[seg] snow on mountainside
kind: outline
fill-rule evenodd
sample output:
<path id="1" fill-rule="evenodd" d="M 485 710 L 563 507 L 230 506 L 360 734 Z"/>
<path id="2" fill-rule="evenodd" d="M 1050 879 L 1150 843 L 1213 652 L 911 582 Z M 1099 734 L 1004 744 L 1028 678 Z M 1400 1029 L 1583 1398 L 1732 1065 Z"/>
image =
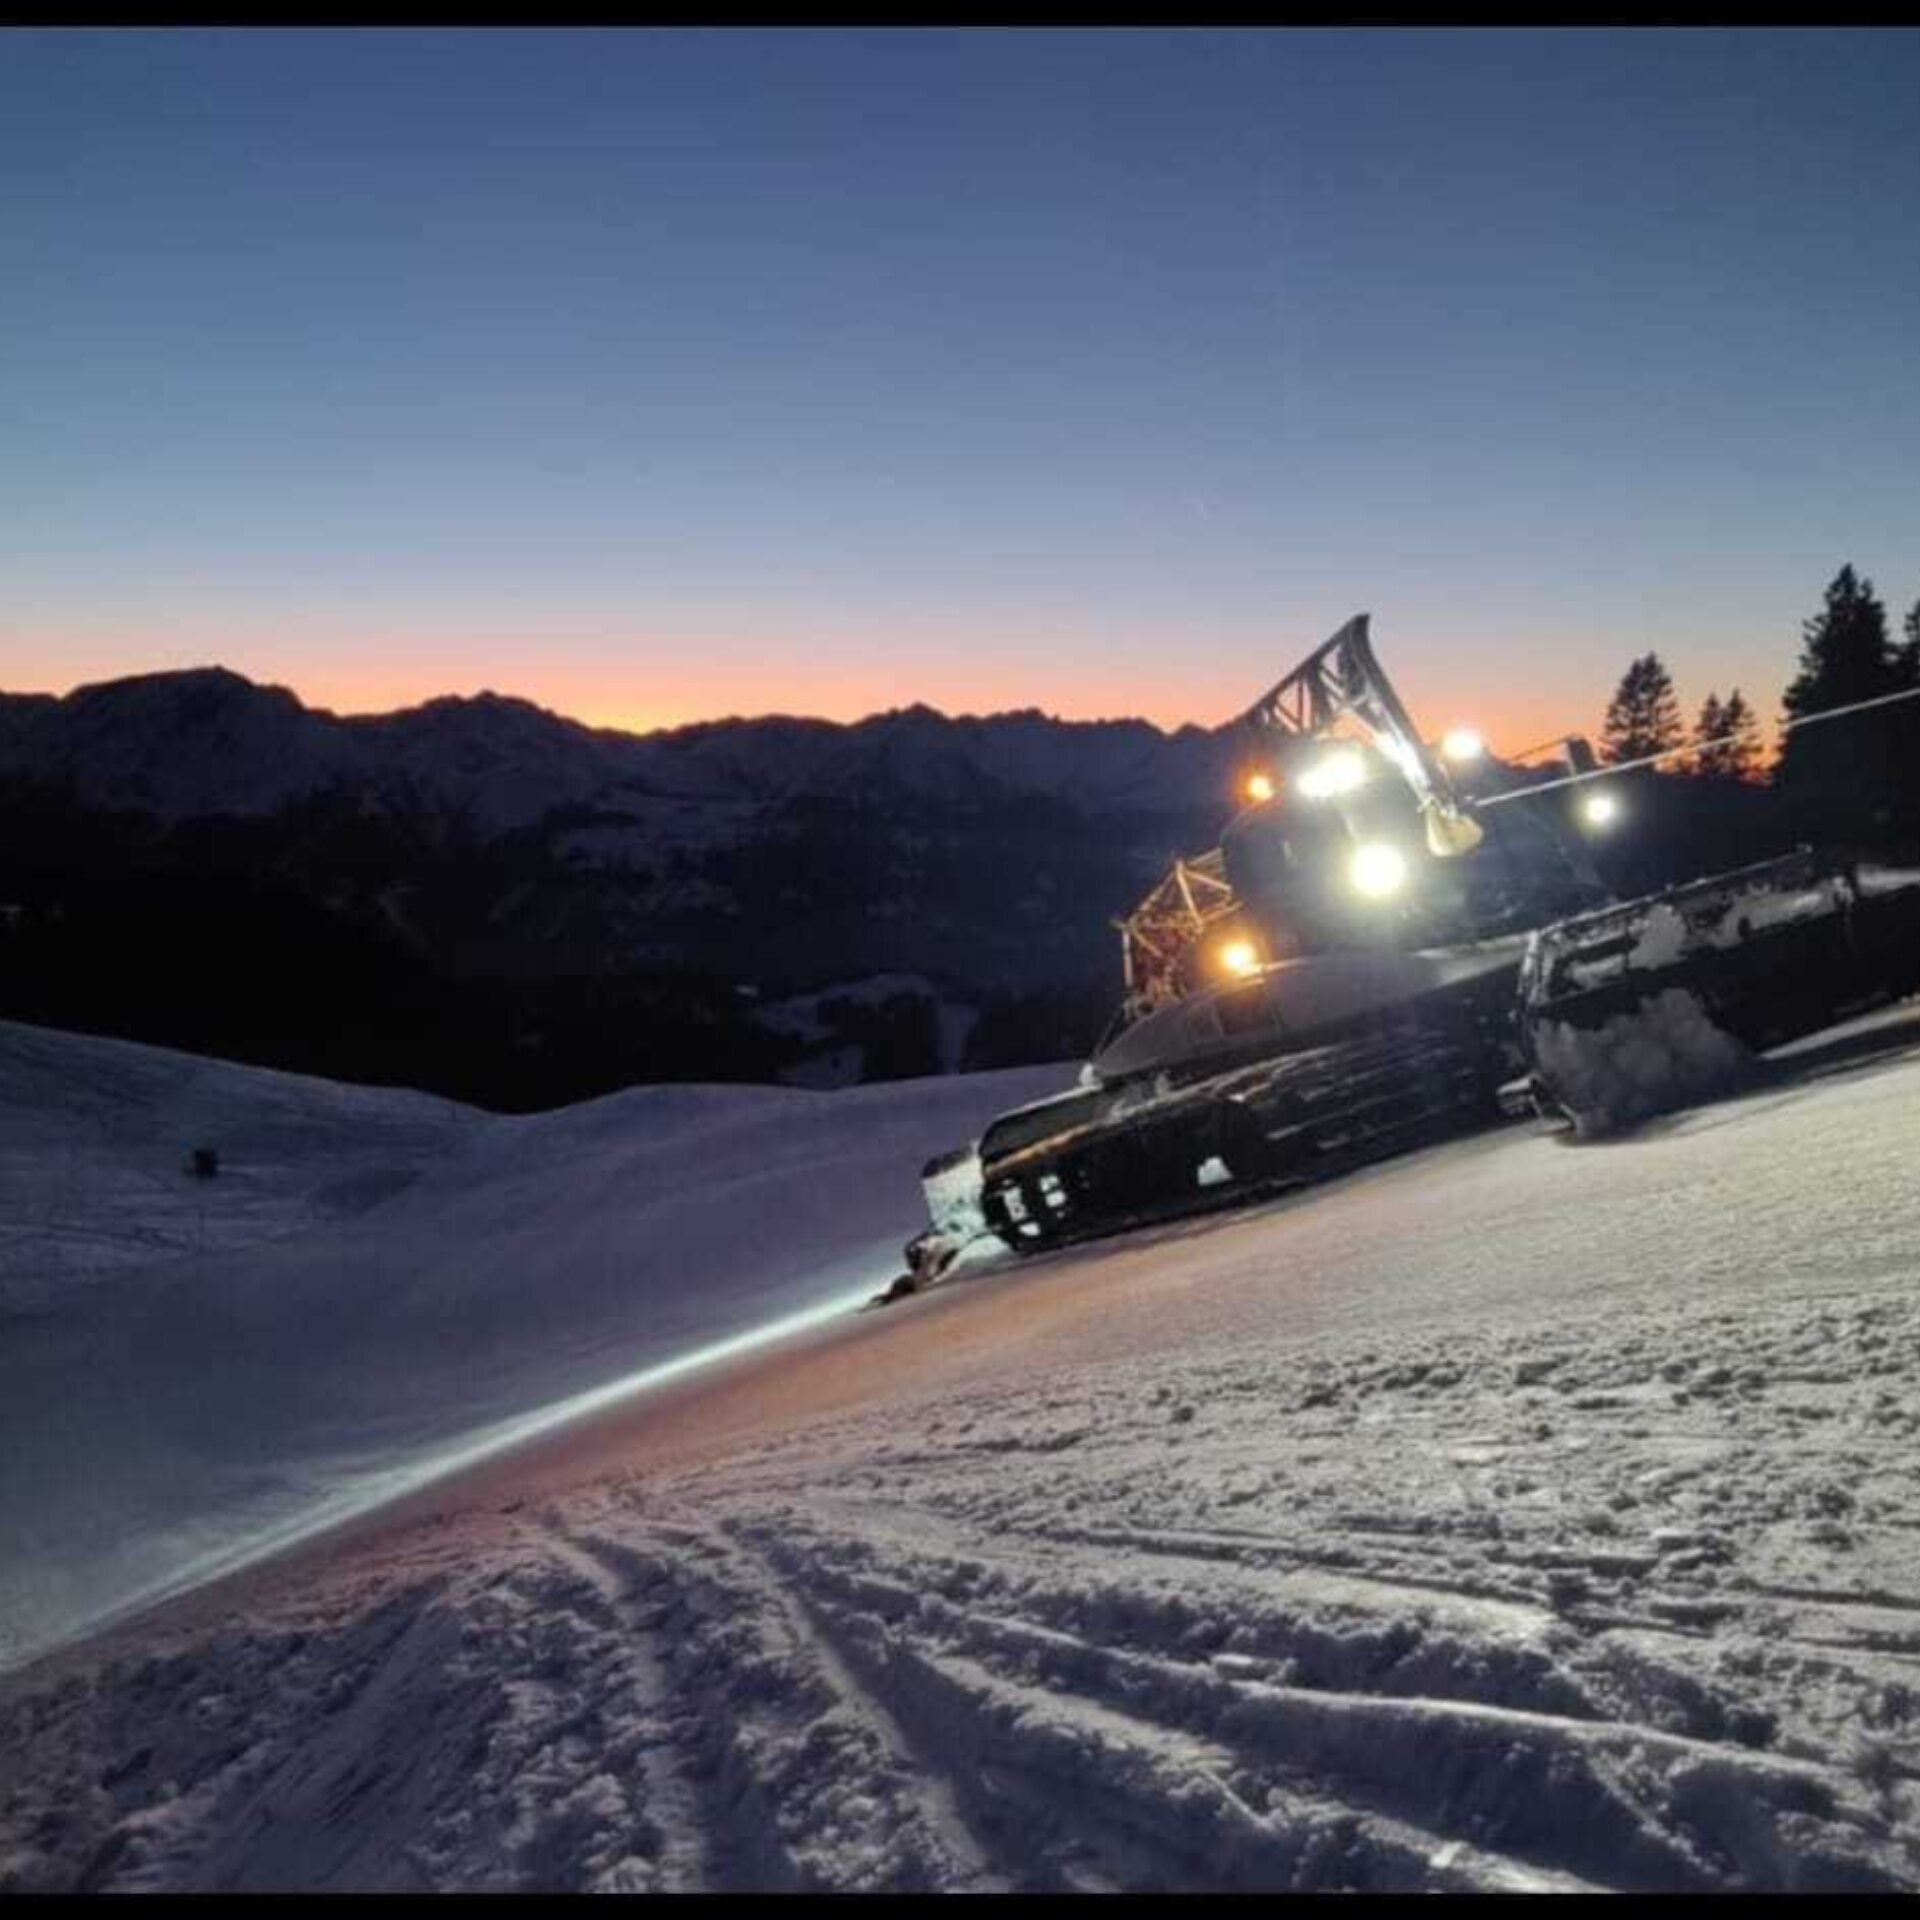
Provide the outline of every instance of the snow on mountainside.
<path id="1" fill-rule="evenodd" d="M 202 814 L 270 812 L 320 791 L 343 788 L 389 804 L 462 809 L 489 833 L 531 825 L 555 808 L 596 804 L 623 811 L 656 799 L 776 802 L 802 795 L 895 790 L 940 799 L 1003 793 L 1047 795 L 1084 808 L 1164 809 L 1216 789 L 1227 751 L 1221 735 L 1192 726 L 1170 735 L 1141 721 L 1063 722 L 1032 711 L 958 720 L 915 706 L 848 725 L 780 717 L 712 722 L 642 735 L 588 727 L 499 694 L 437 699 L 403 712 L 344 718 L 304 707 L 291 692 L 209 668 L 140 676 L 78 689 L 64 697 L 0 695 L 0 774 L 73 783 L 86 801 L 180 818 Z"/>
<path id="2" fill-rule="evenodd" d="M 889 1888 L 1920 1889 L 1916 1435 L 1920 1392 L 1920 1017 L 1911 1009 L 1793 1048 L 1759 1090 L 1599 1146 L 1526 1125 L 1426 1151 L 1286 1201 L 1040 1260 L 799 1336 L 666 1398 L 645 1395 L 434 1491 L 386 1523 L 51 1656 L 0 1685 L 0 1888 Z M 349 1445 L 374 1405 L 335 1360 L 363 1355 L 393 1394 L 466 1377 L 495 1325 L 494 1367 L 545 1394 L 561 1321 L 593 1339 L 645 1261 L 652 1302 L 719 1289 L 762 1312 L 800 1242 L 902 1189 L 902 1126 L 930 1088 L 814 1097 L 832 1151 L 799 1142 L 768 1179 L 741 1178 L 802 1096 L 674 1092 L 671 1115 L 621 1099 L 488 1134 L 358 1224 L 188 1269 L 146 1320 L 86 1290 L 70 1341 L 11 1362 L 0 1419 L 45 1456 L 22 1486 L 70 1452 L 75 1493 L 169 1477 L 151 1450 L 193 1437 L 203 1464 L 188 1500 L 279 1457 L 303 1356 L 259 1357 L 297 1324 Z M 183 1378 L 219 1399 L 215 1353 L 252 1373 L 227 1422 L 189 1420 Z M 34 1523 L 67 1559 L 87 1523 L 43 1501 Z"/>
<path id="3" fill-rule="evenodd" d="M 1064 723 L 1032 712 L 954 720 L 917 706 L 847 725 L 783 717 L 719 721 L 641 736 L 596 730 L 498 695 L 442 699 L 397 714 L 346 718 L 307 709 L 290 693 L 214 668 L 113 682 L 54 698 L 0 696 L 0 798 L 32 825 L 0 850 L 0 905 L 20 905 L 22 971 L 0 977 L 0 1015 L 408 1085 L 514 1108 L 579 1098 L 637 1078 L 772 1078 L 799 1064 L 736 1006 L 718 1006 L 729 1033 L 694 1056 L 633 996 L 607 1016 L 630 1041 L 621 1065 L 567 1025 L 576 983 L 652 982 L 647 992 L 678 994 L 682 1018 L 742 987 L 786 997 L 884 973 L 924 975 L 941 1003 L 989 1010 L 975 1061 L 992 1066 L 1085 1050 L 1097 1032 L 1115 970 L 1109 921 L 1144 894 L 1172 856 L 1212 839 L 1230 783 L 1228 737 L 1191 727 L 1169 736 L 1142 722 Z M 305 1032 L 355 1035 L 352 1052 L 333 1055 L 289 1042 L 249 953 L 279 951 L 296 927 L 340 952 Z M 827 1079 L 932 1071 L 952 1047 L 849 1047 Z M 117 975 L 105 956 L 137 945 L 168 954 L 167 980 L 196 983 L 191 1008 L 175 988 Z M 400 1025 L 349 984 L 377 979 L 436 1008 L 430 1020 Z"/>
<path id="4" fill-rule="evenodd" d="M 373 1089 L 0 1022 L 0 1317 L 70 1309 L 82 1284 L 189 1255 L 241 1247 L 348 1218 L 405 1189 L 432 1162 L 485 1124 L 486 1116 L 445 1099 L 398 1090 Z M 214 1178 L 190 1178 L 191 1155 L 205 1145 L 218 1155 Z"/>
<path id="5" fill-rule="evenodd" d="M 915 1175 L 927 1156 L 974 1132 L 1001 1107 L 1064 1085 L 1066 1067 L 823 1094 L 772 1087 L 647 1086 L 556 1112 L 502 1118 L 408 1091 L 366 1089 L 0 1022 L 0 1542 L 0 1664 L 178 1572 L 365 1501 L 429 1461 L 559 1398 L 598 1389 L 769 1320 L 865 1296 L 898 1271 L 901 1244 L 923 1221 Z M 194 1179 L 187 1161 L 202 1143 L 219 1149 L 217 1176 Z"/>
<path id="6" fill-rule="evenodd" d="M 38 705 L 1 740 L 0 772 L 71 783 L 92 804 L 148 810 L 164 818 L 271 812 L 317 792 L 340 788 L 397 803 L 467 810 L 484 829 L 498 831 L 530 822 L 554 807 L 579 802 L 618 778 L 632 765 L 631 739 L 597 732 L 526 703 L 485 693 L 471 700 L 443 699 L 396 714 L 347 719 L 307 708 L 286 688 L 260 686 L 222 668 L 140 676 L 78 689 L 56 703 Z"/>
<path id="7" fill-rule="evenodd" d="M 918 974 L 882 974 L 855 981 L 840 982 L 815 992 L 757 1006 L 753 1017 L 768 1031 L 795 1039 L 808 1050 L 780 1073 L 783 1083 L 824 1089 L 859 1083 L 866 1064 L 866 1048 L 848 1032 L 848 1014 L 884 1007 L 888 1001 L 903 997 L 926 1001 L 931 1009 L 938 1072 L 961 1072 L 967 1039 L 980 1018 L 976 1007 L 943 999 L 935 983 Z"/>
<path id="8" fill-rule="evenodd" d="M 77 689 L 53 706 L 42 707 L 15 746 L 5 771 L 73 782 L 88 801 L 173 816 L 190 813 L 267 811 L 320 787 L 351 781 L 356 770 L 351 746 L 322 715 L 307 711 L 286 688 L 260 687 L 223 669 L 140 676 Z"/>

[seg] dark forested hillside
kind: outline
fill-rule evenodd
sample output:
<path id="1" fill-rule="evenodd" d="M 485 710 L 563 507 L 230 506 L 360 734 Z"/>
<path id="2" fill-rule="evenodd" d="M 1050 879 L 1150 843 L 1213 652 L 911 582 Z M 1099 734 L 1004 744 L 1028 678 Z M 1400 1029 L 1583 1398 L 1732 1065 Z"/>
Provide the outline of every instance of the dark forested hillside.
<path id="1" fill-rule="evenodd" d="M 52 700 L 0 697 L 0 1016 L 132 1037 L 353 1079 L 418 1084 L 504 1108 L 546 1105 L 650 1078 L 773 1078 L 809 1048 L 759 1012 L 785 997 L 896 974 L 915 983 L 892 1011 L 838 1005 L 825 1039 L 861 1050 L 860 1072 L 874 1077 L 1078 1051 L 1093 1039 L 1114 992 L 1113 916 L 1127 909 L 1175 852 L 1205 844 L 1218 825 L 1221 743 L 1196 729 L 1170 736 L 1137 722 L 1084 727 L 1028 713 L 954 722 L 920 707 L 849 727 L 800 721 L 726 722 L 646 737 L 599 734 L 513 701 L 446 701 L 373 721 L 344 721 L 217 670 L 145 677 Z M 966 1045 L 938 1039 L 940 1005 L 972 1023 Z"/>
<path id="2" fill-rule="evenodd" d="M 723 722 L 650 737 L 597 733 L 512 700 L 446 701 L 372 721 L 342 721 L 228 673 L 149 676 L 56 699 L 0 696 L 0 1017 L 129 1037 L 353 1080 L 417 1085 L 500 1108 L 537 1108 L 653 1079 L 876 1078 L 1076 1057 L 1093 1046 L 1121 987 L 1114 925 L 1179 854 L 1211 845 L 1231 807 L 1233 747 L 1225 732 L 1164 734 L 1140 722 L 1072 725 L 1029 713 L 956 721 L 917 707 L 846 727 L 782 719 Z M 1745 778 L 1641 771 L 1612 775 L 1624 816 L 1593 848 L 1614 892 L 1642 892 L 1782 851 L 1807 829 L 1791 795 Z"/>

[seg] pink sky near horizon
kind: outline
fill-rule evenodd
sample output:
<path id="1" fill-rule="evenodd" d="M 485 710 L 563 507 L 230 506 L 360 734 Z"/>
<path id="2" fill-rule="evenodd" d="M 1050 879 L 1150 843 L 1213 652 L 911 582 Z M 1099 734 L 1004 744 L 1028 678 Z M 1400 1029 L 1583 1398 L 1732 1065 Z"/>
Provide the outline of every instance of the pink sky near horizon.
<path id="1" fill-rule="evenodd" d="M 1171 731 L 1184 723 L 1215 727 L 1235 717 L 1318 641 L 1276 639 L 1272 657 L 1248 677 L 1245 637 L 1223 640 L 1214 660 L 1192 634 L 1109 643 L 1097 674 L 1087 664 L 1104 651 L 1098 636 L 1037 629 L 1024 667 L 1007 663 L 1020 642 L 997 630 L 989 645 L 926 644 L 927 635 L 789 633 L 774 641 L 711 632 L 551 633 L 538 645 L 502 631 L 454 632 L 412 624 L 311 632 L 282 620 L 277 638 L 261 639 L 257 626 L 182 620 L 136 634 L 102 623 L 0 634 L 0 690 L 62 695 L 80 686 L 133 675 L 219 665 L 260 683 L 287 686 L 309 707 L 347 714 L 389 712 L 441 696 L 492 692 L 515 696 L 589 725 L 639 732 L 726 717 L 783 714 L 846 722 L 918 702 L 955 716 L 1036 709 L 1067 720 L 1142 718 Z M 1417 721 L 1433 737 L 1455 724 L 1474 724 L 1498 751 L 1515 753 L 1569 731 L 1597 734 L 1610 680 L 1594 680 L 1580 635 L 1557 645 L 1479 637 L 1469 646 L 1434 633 L 1402 635 L 1376 617 L 1375 644 Z M 1766 717 L 1777 690 L 1748 682 L 1749 697 Z M 1690 715 L 1707 686 L 1680 680 L 1683 709 Z"/>
<path id="2" fill-rule="evenodd" d="M 286 686 L 308 707 L 350 716 L 396 711 L 445 695 L 470 696 L 486 691 L 517 697 L 587 725 L 639 733 L 721 718 L 784 715 L 850 723 L 895 708 L 923 704 L 955 717 L 1036 709 L 1066 721 L 1144 719 L 1170 732 L 1185 724 L 1219 726 L 1243 711 L 1270 684 L 1235 686 L 1230 673 L 1212 673 L 1203 688 L 1190 676 L 1117 671 L 1102 691 L 1084 691 L 1041 661 L 1030 681 L 985 667 L 902 675 L 896 680 L 807 667 L 779 677 L 745 666 L 665 678 L 649 667 L 623 685 L 563 657 L 451 665 L 438 656 L 349 666 L 330 659 L 288 660 L 273 650 L 213 641 L 195 647 L 61 649 L 61 669 L 15 665 L 9 649 L 0 651 L 0 692 L 66 694 L 77 688 L 125 677 L 197 667 L 223 666 L 258 683 Z M 1458 700 L 1436 707 L 1432 676 L 1410 667 L 1394 675 L 1418 722 L 1436 736 L 1450 724 L 1472 723 L 1499 749 L 1516 751 L 1560 732 L 1597 730 L 1597 718 L 1570 711 L 1546 697 Z"/>
<path id="3" fill-rule="evenodd" d="M 1920 594 L 1910 449 L 1920 438 L 1920 249 L 1906 244 L 1920 42 L 1913 34 L 790 32 L 413 34 L 53 33 L 10 37 L 0 148 L 23 190 L 8 202 L 0 688 L 41 690 L 212 663 L 349 714 L 493 688 L 590 723 L 640 730 L 776 712 L 846 721 L 904 705 L 1221 725 L 1359 610 L 1423 733 L 1471 723 L 1507 754 L 1599 725 L 1624 668 L 1652 648 L 1671 670 L 1684 719 L 1738 686 L 1770 733 L 1807 618 L 1843 562 L 1875 581 L 1896 630 Z"/>

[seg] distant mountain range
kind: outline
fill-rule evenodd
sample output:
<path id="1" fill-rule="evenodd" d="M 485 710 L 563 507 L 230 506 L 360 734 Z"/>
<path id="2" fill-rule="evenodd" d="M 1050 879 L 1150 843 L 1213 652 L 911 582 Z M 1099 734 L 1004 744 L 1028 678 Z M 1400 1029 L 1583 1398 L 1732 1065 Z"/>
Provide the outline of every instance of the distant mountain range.
<path id="1" fill-rule="evenodd" d="M 556 809 L 589 805 L 636 813 L 706 802 L 729 812 L 804 798 L 890 790 L 945 803 L 1037 795 L 1092 810 L 1158 813 L 1198 801 L 1224 767 L 1225 732 L 1188 726 L 1170 734 L 1142 720 L 1068 722 L 1031 710 L 955 719 L 920 704 L 849 724 L 782 716 L 711 721 L 644 734 L 586 727 L 524 700 L 492 694 L 441 698 L 391 714 L 344 717 L 304 706 L 293 692 L 215 667 L 136 676 L 79 688 L 64 696 L 0 694 L 0 774 L 68 784 L 93 805 L 145 809 L 165 818 L 264 814 L 324 791 L 349 793 L 391 810 L 462 813 L 489 834 L 536 826 Z"/>
<path id="2" fill-rule="evenodd" d="M 459 1001 L 483 1029 L 497 1012 L 513 1059 L 551 1059 L 559 1007 L 611 1076 L 751 1077 L 791 1067 L 797 1023 L 752 1020 L 751 1009 L 808 994 L 810 1007 L 847 1005 L 872 1041 L 876 975 L 926 980 L 929 1030 L 955 1035 L 954 1008 L 972 1008 L 992 1051 L 1083 1045 L 1091 1010 L 1118 997 L 1114 917 L 1136 901 L 1175 853 L 1209 845 L 1230 803 L 1234 748 L 1225 730 L 1164 731 L 1144 721 L 1066 722 L 1032 711 L 958 719 L 918 705 L 849 724 L 794 718 L 728 719 L 642 735 L 590 728 L 512 697 L 443 698 L 387 716 L 339 717 L 220 668 L 124 678 L 56 696 L 0 694 L 0 796 L 16 828 L 0 846 L 0 898 L 15 936 L 0 951 L 0 1012 L 190 1044 L 195 982 L 223 978 L 229 1010 L 251 1001 L 252 1058 L 298 1040 L 296 1065 L 326 1067 L 329 1030 L 360 1035 L 380 1078 L 420 1074 L 402 1059 L 387 1069 L 372 1035 L 392 1002 Z M 232 946 L 262 916 L 274 925 L 273 952 L 351 949 L 367 978 L 352 1020 L 281 1005 Z M 171 955 L 179 980 L 163 1011 L 128 1011 L 142 994 L 105 965 L 99 944 Z M 716 1022 L 717 1050 L 705 1068 L 683 1001 L 695 981 Z M 1027 1040 L 1007 1009 L 1024 1003 L 1056 1010 Z M 901 1018 L 892 1030 L 895 1071 L 919 1061 Z M 949 1044 L 919 1064 L 955 1064 Z"/>

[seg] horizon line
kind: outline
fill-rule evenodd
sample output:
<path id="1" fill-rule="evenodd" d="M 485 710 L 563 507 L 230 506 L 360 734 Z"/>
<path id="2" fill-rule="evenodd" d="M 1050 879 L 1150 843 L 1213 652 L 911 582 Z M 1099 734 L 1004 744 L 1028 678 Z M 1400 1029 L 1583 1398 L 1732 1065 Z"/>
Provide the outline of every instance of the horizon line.
<path id="1" fill-rule="evenodd" d="M 922 711 L 953 724 L 1033 717 L 1064 727 L 1144 726 L 1169 739 L 1189 730 L 1215 734 L 1233 725 L 1232 719 L 1214 724 L 1189 718 L 1170 727 L 1139 712 L 1070 718 L 1036 705 L 954 713 L 922 699 L 873 710 L 850 720 L 782 710 L 724 713 L 646 727 L 585 718 L 524 695 L 486 686 L 472 693 L 451 692 L 429 695 L 411 704 L 382 708 L 339 708 L 318 704 L 284 681 L 257 679 L 243 671 L 215 661 L 197 665 L 157 668 L 95 680 L 75 681 L 61 689 L 0 687 L 0 698 L 67 700 L 84 693 L 139 681 L 224 675 L 260 691 L 287 694 L 304 713 L 339 721 L 396 719 L 444 703 L 471 703 L 488 700 L 519 705 L 592 733 L 643 739 L 705 727 L 787 722 L 848 729 L 897 715 Z"/>

